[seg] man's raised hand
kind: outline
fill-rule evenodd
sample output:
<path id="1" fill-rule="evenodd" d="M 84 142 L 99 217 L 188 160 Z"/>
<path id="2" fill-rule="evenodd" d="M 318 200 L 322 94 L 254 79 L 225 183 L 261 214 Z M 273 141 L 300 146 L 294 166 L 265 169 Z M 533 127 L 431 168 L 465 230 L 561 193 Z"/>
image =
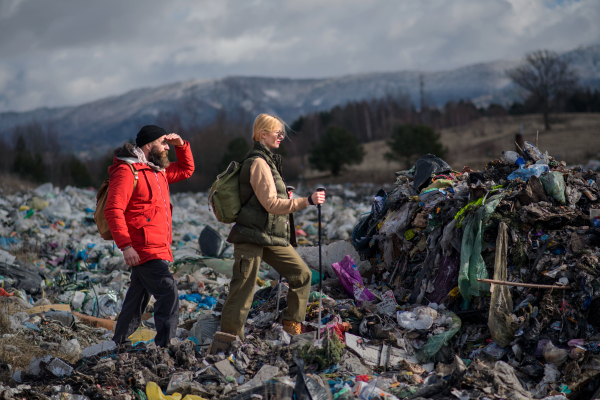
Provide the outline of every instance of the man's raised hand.
<path id="1" fill-rule="evenodd" d="M 165 138 L 170 145 L 178 146 L 182 146 L 184 145 L 184 141 L 182 139 L 178 134 L 174 133 L 167 134 Z"/>

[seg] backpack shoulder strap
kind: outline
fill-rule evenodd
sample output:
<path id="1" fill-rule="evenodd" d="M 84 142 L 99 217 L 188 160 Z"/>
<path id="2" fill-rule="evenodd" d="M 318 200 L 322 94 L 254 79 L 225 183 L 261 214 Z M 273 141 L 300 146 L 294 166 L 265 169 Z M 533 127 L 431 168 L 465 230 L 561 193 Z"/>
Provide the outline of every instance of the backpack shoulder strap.
<path id="1" fill-rule="evenodd" d="M 134 192 L 137 186 L 138 180 L 138 172 L 132 164 L 127 163 L 132 171 L 133 175 L 134 173 L 134 179 L 133 190 Z"/>
<path id="2" fill-rule="evenodd" d="M 253 189 L 252 192 L 252 194 L 245 203 L 241 206 L 242 208 L 248 204 L 252 198 L 256 196 L 256 195 Z M 263 159 L 266 163 L 266 160 L 262 155 L 258 154 L 257 153 L 257 157 Z M 248 159 L 251 157 L 246 157 L 242 162 L 242 163 Z"/>

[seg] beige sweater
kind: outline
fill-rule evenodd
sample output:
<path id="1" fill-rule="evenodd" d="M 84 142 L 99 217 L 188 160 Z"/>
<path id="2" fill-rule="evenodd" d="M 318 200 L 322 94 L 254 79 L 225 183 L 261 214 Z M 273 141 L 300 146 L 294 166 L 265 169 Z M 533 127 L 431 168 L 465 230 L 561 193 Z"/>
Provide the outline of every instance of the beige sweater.
<path id="1" fill-rule="evenodd" d="M 284 215 L 292 213 L 299 210 L 305 209 L 309 204 L 307 198 L 289 199 L 282 199 L 277 197 L 277 192 L 273 176 L 270 167 L 264 159 L 258 157 L 252 162 L 250 173 L 250 183 L 261 205 L 265 208 L 267 212 L 276 215 Z"/>

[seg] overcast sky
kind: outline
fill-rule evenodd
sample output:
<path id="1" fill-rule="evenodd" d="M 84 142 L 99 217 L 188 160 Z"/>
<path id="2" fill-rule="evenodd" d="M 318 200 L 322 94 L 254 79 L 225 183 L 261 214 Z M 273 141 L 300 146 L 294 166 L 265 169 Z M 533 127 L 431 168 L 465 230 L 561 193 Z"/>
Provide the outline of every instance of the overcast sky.
<path id="1" fill-rule="evenodd" d="M 0 0 L 0 111 L 18 110 L 78 104 L 139 88 L 190 79 L 210 79 L 233 75 L 292 77 L 324 77 L 365 72 L 407 70 L 446 70 L 478 62 L 521 58 L 526 52 L 544 48 L 560 51 L 600 43 L 600 0 L 590 0 L 245 0 L 187 1 L 139 0 Z"/>

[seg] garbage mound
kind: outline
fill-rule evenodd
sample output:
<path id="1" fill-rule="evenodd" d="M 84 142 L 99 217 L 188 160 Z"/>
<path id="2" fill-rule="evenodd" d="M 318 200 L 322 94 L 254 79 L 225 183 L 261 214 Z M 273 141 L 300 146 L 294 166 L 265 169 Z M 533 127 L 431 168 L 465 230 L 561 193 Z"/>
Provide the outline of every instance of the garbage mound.
<path id="1" fill-rule="evenodd" d="M 180 325 L 168 348 L 156 348 L 151 300 L 139 329 L 130 336 L 131 345 L 116 346 L 110 339 L 130 276 L 118 249 L 100 239 L 93 221 L 93 192 L 74 188 L 59 190 L 44 184 L 34 192 L 0 198 L 0 272 L 2 276 L 0 328 L 0 394 L 5 398 L 74 399 L 398 399 L 402 398 L 517 399 L 596 398 L 600 393 L 600 323 L 597 276 L 600 241 L 599 174 L 580 166 L 569 168 L 527 142 L 521 154 L 507 151 L 480 171 L 453 171 L 446 162 L 430 154 L 422 157 L 411 170 L 398 172 L 395 184 L 385 188 L 329 186 L 327 204 L 323 206 L 323 246 L 320 253 L 317 244 L 318 221 L 315 206 L 296 214 L 296 233 L 304 246 L 297 249 L 314 274 L 301 335 L 292 336 L 282 328 L 288 285 L 272 268 L 262 265 L 245 331 L 245 341 L 220 331 L 221 310 L 227 296 L 232 260 L 206 256 L 231 256 L 231 250 L 221 239 L 229 227 L 218 224 L 206 206 L 206 193 L 174 195 L 174 261 L 171 266 L 180 291 Z M 369 191 L 369 203 L 363 202 L 359 191 Z M 323 275 L 318 274 L 321 255 Z"/>

